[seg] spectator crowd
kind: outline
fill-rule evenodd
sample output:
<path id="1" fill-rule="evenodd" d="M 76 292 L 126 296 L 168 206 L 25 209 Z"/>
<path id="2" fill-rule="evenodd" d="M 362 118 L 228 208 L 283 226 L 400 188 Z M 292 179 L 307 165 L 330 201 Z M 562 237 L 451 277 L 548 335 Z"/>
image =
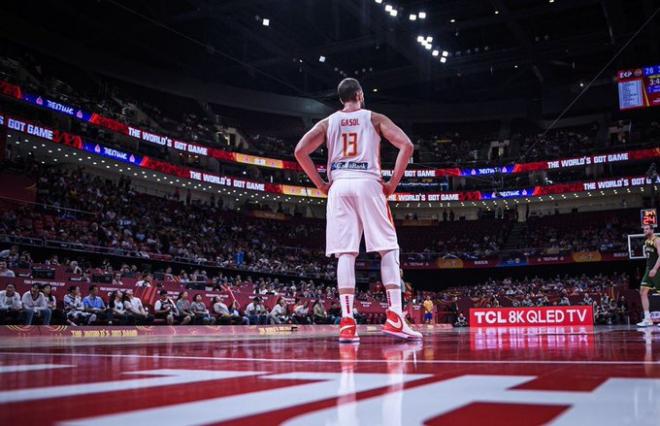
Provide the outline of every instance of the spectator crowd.
<path id="1" fill-rule="evenodd" d="M 69 275 L 66 293 L 59 301 L 50 283 L 36 279 L 24 294 L 19 294 L 13 282 L 9 280 L 0 293 L 0 323 L 85 325 L 90 324 L 191 324 L 196 325 L 337 324 L 341 314 L 335 282 L 316 282 L 312 280 L 282 279 L 266 275 L 258 278 L 220 272 L 213 276 L 201 268 L 190 273 L 182 270 L 175 274 L 170 267 L 154 272 L 138 272 L 137 267 L 124 264 L 116 270 L 107 261 L 99 265 L 81 267 L 78 261 L 65 259 L 60 263 L 58 256 L 54 255 L 41 264 L 41 268 L 64 268 Z M 469 325 L 465 313 L 471 307 L 523 307 L 593 305 L 596 324 L 624 324 L 638 313 L 625 297 L 629 279 L 625 274 L 606 275 L 557 276 L 553 278 L 491 279 L 481 284 L 447 288 L 440 291 L 413 291 L 407 301 L 422 305 L 424 323 L 449 322 L 459 327 Z M 0 252 L 0 276 L 9 279 L 16 277 L 32 278 L 33 266 L 29 252 L 20 252 L 16 246 Z M 375 303 L 386 301 L 382 284 L 377 283 L 367 288 L 359 288 L 355 299 Z M 136 293 L 152 286 L 157 295 L 151 304 L 144 303 Z M 360 323 L 381 322 L 381 316 L 359 312 L 356 308 L 356 317 Z M 111 279 L 112 290 L 103 292 L 101 282 L 109 283 Z M 236 295 L 244 295 L 245 305 L 241 306 Z M 85 288 L 86 294 L 82 295 L 81 288 Z"/>
<path id="2" fill-rule="evenodd" d="M 122 178 L 116 183 L 88 175 L 79 170 L 69 171 L 61 169 L 41 167 L 38 182 L 38 202 L 50 209 L 46 213 L 40 206 L 29 205 L 1 213 L 0 233 L 12 236 L 44 239 L 65 242 L 69 248 L 97 247 L 112 254 L 146 258 L 157 256 L 164 260 L 174 260 L 254 271 L 331 279 L 334 275 L 334 262 L 324 256 L 321 245 L 309 237 L 324 235 L 321 222 L 289 222 L 274 234 L 272 221 L 251 219 L 245 215 L 228 211 L 215 202 L 181 202 L 176 199 L 151 196 L 134 192 L 128 179 Z"/>
<path id="3" fill-rule="evenodd" d="M 155 133 L 165 133 L 170 137 L 205 145 L 222 147 L 235 151 L 260 155 L 291 158 L 295 143 L 305 130 L 301 118 L 243 111 L 163 92 L 97 75 L 90 79 L 88 72 L 17 46 L 8 45 L 4 56 L 0 58 L 0 79 L 19 85 L 24 89 L 62 103 L 86 110 Z M 483 166 L 522 160 L 531 161 L 583 155 L 605 150 L 630 146 L 636 141 L 652 146 L 660 140 L 660 125 L 657 118 L 633 125 L 619 121 L 612 124 L 609 130 L 599 123 L 589 123 L 545 132 L 532 123 L 514 123 L 507 138 L 500 135 L 498 122 L 486 122 L 419 125 L 412 129 L 416 147 L 417 162 L 442 167 L 470 167 L 478 164 Z M 394 161 L 394 152 L 386 151 L 383 156 L 385 161 Z M 229 137 L 229 127 L 235 136 Z"/>
<path id="4" fill-rule="evenodd" d="M 246 204 L 242 212 L 231 209 L 214 197 L 201 201 L 183 197 L 179 191 L 160 197 L 137 192 L 125 175 L 114 181 L 87 174 L 84 170 L 42 165 L 31 170 L 36 177 L 37 204 L 20 204 L 0 211 L 0 233 L 6 241 L 28 240 L 56 245 L 64 249 L 85 250 L 113 255 L 220 267 L 246 271 L 333 280 L 335 275 L 335 261 L 324 255 L 325 224 L 323 220 L 287 216 L 283 211 L 274 212 L 255 204 Z M 430 263 L 440 259 L 482 260 L 521 256 L 568 255 L 573 252 L 626 252 L 627 234 L 635 233 L 638 226 L 638 211 L 634 209 L 532 216 L 523 224 L 504 214 L 500 220 L 487 217 L 472 221 L 457 220 L 453 210 L 442 212 L 442 220 L 429 220 L 416 227 L 414 218 L 399 228 L 399 241 L 404 250 L 402 260 L 408 263 Z M 264 219 L 259 213 L 278 214 L 282 220 Z M 514 226 L 525 228 L 513 238 L 511 230 Z"/>

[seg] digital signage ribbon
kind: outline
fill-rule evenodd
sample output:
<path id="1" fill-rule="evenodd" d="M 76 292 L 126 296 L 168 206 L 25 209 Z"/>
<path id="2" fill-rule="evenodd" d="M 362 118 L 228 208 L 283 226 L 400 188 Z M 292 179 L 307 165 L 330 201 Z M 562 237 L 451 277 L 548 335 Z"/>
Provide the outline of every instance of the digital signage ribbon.
<path id="1" fill-rule="evenodd" d="M 315 188 L 291 185 L 256 182 L 234 177 L 216 175 L 179 166 L 145 156 L 114 149 L 69 133 L 56 130 L 17 118 L 0 115 L 0 125 L 19 132 L 34 136 L 118 161 L 186 179 L 190 179 L 202 182 L 241 189 L 306 197 L 322 198 L 326 196 Z M 660 183 L 660 177 L 653 179 L 642 176 L 633 176 L 581 182 L 558 184 L 521 189 L 490 192 L 475 191 L 455 192 L 395 193 L 388 197 L 389 202 L 429 202 L 476 201 L 515 198 L 524 198 L 548 195 L 634 187 Z"/>

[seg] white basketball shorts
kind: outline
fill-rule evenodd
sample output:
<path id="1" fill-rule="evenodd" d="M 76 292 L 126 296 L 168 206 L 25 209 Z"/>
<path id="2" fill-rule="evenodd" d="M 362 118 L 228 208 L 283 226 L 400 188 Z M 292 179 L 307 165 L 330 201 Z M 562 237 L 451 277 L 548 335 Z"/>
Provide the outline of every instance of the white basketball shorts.
<path id="1" fill-rule="evenodd" d="M 361 179 L 347 178 L 338 179 L 333 182 L 329 191 L 327 205 L 326 248 L 326 255 L 345 253 L 359 253 L 360 242 L 364 233 L 367 252 L 376 252 L 392 250 L 399 248 L 393 220 L 389 207 L 380 182 L 374 179 Z"/>

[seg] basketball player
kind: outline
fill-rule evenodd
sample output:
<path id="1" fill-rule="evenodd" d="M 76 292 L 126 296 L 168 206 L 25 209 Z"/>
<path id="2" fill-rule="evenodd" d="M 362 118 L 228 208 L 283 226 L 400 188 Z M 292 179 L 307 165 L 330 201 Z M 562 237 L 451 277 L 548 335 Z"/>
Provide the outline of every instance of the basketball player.
<path id="1" fill-rule="evenodd" d="M 652 225 L 648 224 L 644 224 L 642 228 L 645 237 L 644 248 L 644 254 L 646 258 L 646 269 L 640 285 L 640 292 L 643 310 L 644 310 L 644 318 L 641 322 L 637 323 L 637 327 L 646 327 L 654 325 L 650 317 L 649 304 L 649 292 L 659 290 L 660 288 L 660 276 L 657 274 L 660 267 L 660 239 L 654 233 Z"/>
<path id="2" fill-rule="evenodd" d="M 402 296 L 406 307 L 405 311 L 407 311 L 405 315 L 411 319 L 413 318 L 413 302 L 412 304 L 414 294 L 412 284 L 404 279 L 404 273 L 402 269 L 400 269 L 400 275 L 402 286 Z"/>
<path id="3" fill-rule="evenodd" d="M 359 342 L 353 311 L 355 288 L 355 263 L 361 239 L 364 232 L 367 252 L 378 252 L 381 257 L 381 275 L 388 299 L 387 319 L 382 332 L 404 339 L 421 339 L 422 335 L 409 327 L 402 312 L 401 291 L 401 280 L 399 274 L 399 247 L 391 213 L 386 198 L 394 192 L 404 173 L 414 148 L 410 140 L 401 129 L 385 116 L 364 109 L 364 94 L 358 80 L 347 77 L 338 84 L 338 93 L 343 109 L 318 122 L 299 142 L 295 150 L 296 159 L 315 186 L 328 197 L 327 203 L 326 256 L 334 255 L 338 258 L 337 275 L 342 318 L 340 322 L 340 343 Z M 399 150 L 393 175 L 387 183 L 382 180 L 380 161 L 380 144 L 382 136 Z M 329 182 L 323 180 L 309 156 L 325 142 L 328 153 L 327 173 Z"/>

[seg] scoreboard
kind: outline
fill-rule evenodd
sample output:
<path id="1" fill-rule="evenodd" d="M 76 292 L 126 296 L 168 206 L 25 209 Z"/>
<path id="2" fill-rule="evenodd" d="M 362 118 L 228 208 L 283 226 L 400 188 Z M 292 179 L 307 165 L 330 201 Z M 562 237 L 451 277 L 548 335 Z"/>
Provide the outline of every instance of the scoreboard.
<path id="1" fill-rule="evenodd" d="M 656 228 L 658 224 L 657 212 L 656 209 L 643 209 L 640 211 L 641 221 L 641 225 L 650 225 L 654 228 Z"/>
<path id="2" fill-rule="evenodd" d="M 619 104 L 620 110 L 642 108 L 656 106 L 660 106 L 660 65 L 655 65 L 638 68 L 618 71 L 617 76 Z"/>

